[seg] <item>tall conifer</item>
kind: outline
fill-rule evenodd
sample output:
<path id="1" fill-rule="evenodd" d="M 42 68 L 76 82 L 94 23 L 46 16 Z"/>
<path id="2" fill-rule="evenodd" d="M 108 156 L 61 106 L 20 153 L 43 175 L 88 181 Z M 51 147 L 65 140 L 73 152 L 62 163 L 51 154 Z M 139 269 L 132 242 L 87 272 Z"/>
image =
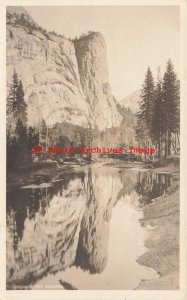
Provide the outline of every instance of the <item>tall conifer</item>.
<path id="1" fill-rule="evenodd" d="M 154 95 L 154 81 L 152 73 L 150 69 L 150 67 L 149 66 L 146 74 L 144 83 L 141 90 L 141 99 L 139 105 L 140 106 L 139 111 L 137 115 L 137 120 L 136 133 L 138 137 L 139 140 L 144 139 L 145 142 L 145 138 L 149 139 L 151 135 L 151 127 L 153 116 Z"/>
<path id="2" fill-rule="evenodd" d="M 161 160 L 162 148 L 162 139 L 164 131 L 164 104 L 163 100 L 162 83 L 160 72 L 160 68 L 158 68 L 158 72 L 157 81 L 155 88 L 154 97 L 153 111 L 153 115 L 151 127 L 151 136 L 154 143 L 154 144 L 158 144 L 159 160 Z"/>
<path id="3" fill-rule="evenodd" d="M 171 152 L 171 134 L 177 132 L 179 129 L 180 115 L 179 111 L 180 109 L 179 105 L 180 97 L 179 82 L 176 75 L 174 71 L 173 65 L 170 59 L 169 59 L 166 67 L 166 71 L 163 78 L 163 90 L 164 112 L 164 120 L 165 142 L 165 156 L 167 157 Z"/>

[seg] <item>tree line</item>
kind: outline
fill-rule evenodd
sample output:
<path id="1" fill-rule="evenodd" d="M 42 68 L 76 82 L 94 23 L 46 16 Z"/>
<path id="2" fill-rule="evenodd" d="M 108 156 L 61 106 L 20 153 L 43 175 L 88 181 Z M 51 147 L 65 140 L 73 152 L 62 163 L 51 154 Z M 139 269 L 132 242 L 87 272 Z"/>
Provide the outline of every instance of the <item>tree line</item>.
<path id="1" fill-rule="evenodd" d="M 174 68 L 171 60 L 169 59 L 167 63 L 166 70 L 162 78 L 161 79 L 160 68 L 158 69 L 157 79 L 155 83 L 150 67 L 148 67 L 143 85 L 142 85 L 140 101 L 139 102 L 139 110 L 137 114 L 136 135 L 139 144 L 142 145 L 142 142 L 146 147 L 150 144 L 157 146 L 159 159 L 166 158 L 171 154 L 172 145 L 177 153 L 177 138 L 179 141 L 180 121 L 180 83 L 174 70 Z"/>

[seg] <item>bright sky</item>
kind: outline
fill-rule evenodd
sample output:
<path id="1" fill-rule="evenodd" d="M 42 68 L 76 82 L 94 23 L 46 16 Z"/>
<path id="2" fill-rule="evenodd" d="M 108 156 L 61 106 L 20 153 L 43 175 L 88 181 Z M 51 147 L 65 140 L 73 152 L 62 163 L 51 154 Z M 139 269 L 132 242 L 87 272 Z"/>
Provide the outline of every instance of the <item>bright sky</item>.
<path id="1" fill-rule="evenodd" d="M 90 30 L 95 31 L 99 31 L 104 35 L 107 46 L 107 53 L 110 81 L 114 96 L 119 100 L 140 88 L 145 76 L 148 64 L 156 77 L 157 66 L 161 66 L 161 73 L 164 72 L 166 63 L 169 57 L 173 62 L 177 74 L 179 71 L 179 34 L 180 16 L 179 7 L 173 6 L 92 6 L 50 6 L 36 7 L 32 7 L 25 7 L 32 17 L 39 25 L 48 30 L 53 30 L 68 37 L 72 38 Z"/>

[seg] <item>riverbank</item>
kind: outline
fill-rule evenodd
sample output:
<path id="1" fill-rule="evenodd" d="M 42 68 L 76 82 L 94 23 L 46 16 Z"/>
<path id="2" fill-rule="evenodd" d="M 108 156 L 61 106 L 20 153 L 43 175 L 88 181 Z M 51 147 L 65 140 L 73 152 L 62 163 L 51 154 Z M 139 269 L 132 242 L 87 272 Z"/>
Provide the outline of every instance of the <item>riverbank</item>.
<path id="1" fill-rule="evenodd" d="M 105 165 L 121 169 L 128 169 L 161 173 L 167 173 L 172 175 L 173 182 L 167 193 L 159 197 L 154 199 L 152 203 L 145 205 L 143 209 L 144 217 L 140 221 L 143 226 L 150 230 L 150 234 L 145 243 L 148 251 L 138 258 L 136 262 L 153 269 L 158 273 L 159 277 L 151 280 L 142 280 L 138 287 L 135 289 L 146 290 L 174 290 L 179 289 L 179 214 L 179 201 L 180 197 L 179 193 L 180 179 L 180 169 L 179 165 L 180 161 L 178 156 L 174 156 L 160 162 L 162 163 L 157 162 L 152 164 L 148 164 L 140 162 L 126 163 L 121 164 L 117 163 L 106 163 Z"/>
<path id="2" fill-rule="evenodd" d="M 31 184 L 39 184 L 49 182 L 58 178 L 60 174 L 70 172 L 74 169 L 71 165 L 64 165 L 60 167 L 54 164 L 44 163 L 37 163 L 35 164 L 31 164 L 24 167 L 20 167 L 16 169 L 7 170 L 7 187 L 15 186 L 19 186 Z"/>
<path id="3" fill-rule="evenodd" d="M 90 165 L 88 162 L 81 163 L 75 162 L 71 162 L 60 164 L 56 162 L 50 161 L 52 162 L 40 162 L 28 164 L 28 165 L 12 169 L 7 169 L 7 186 L 20 186 L 30 184 L 39 184 L 53 180 L 57 179 L 61 174 L 66 173 L 72 172 L 73 170 L 83 166 Z M 136 162 L 126 161 L 122 162 L 122 161 L 117 162 L 114 160 L 106 159 L 101 159 L 97 161 L 94 161 L 90 164 L 97 164 L 105 166 L 113 167 L 121 169 L 129 169 L 140 170 L 145 171 L 150 170 L 153 172 L 159 172 L 177 174 L 179 173 L 179 158 L 173 158 L 173 157 L 166 160 L 162 161 L 162 163 L 154 163 Z"/>
<path id="4" fill-rule="evenodd" d="M 163 289 L 172 290 L 179 289 L 179 198 L 179 178 L 175 178 L 174 182 L 166 194 L 155 199 L 154 202 L 144 207 L 144 217 L 141 221 L 142 225 L 148 228 L 151 228 L 151 233 L 148 239 L 146 240 L 145 245 L 149 250 L 137 259 L 138 263 L 149 267 L 157 271 L 160 277 L 152 280 L 142 280 L 137 289 L 146 290 L 165 290 Z"/>
<path id="5" fill-rule="evenodd" d="M 179 170 L 180 158 L 179 156 L 172 156 L 166 159 L 161 162 L 154 162 L 150 163 L 146 162 L 133 162 L 129 161 L 119 162 L 111 161 L 113 162 L 105 162 L 104 166 L 110 166 L 121 169 L 130 169 L 146 171 L 150 170 L 154 172 L 179 174 Z"/>

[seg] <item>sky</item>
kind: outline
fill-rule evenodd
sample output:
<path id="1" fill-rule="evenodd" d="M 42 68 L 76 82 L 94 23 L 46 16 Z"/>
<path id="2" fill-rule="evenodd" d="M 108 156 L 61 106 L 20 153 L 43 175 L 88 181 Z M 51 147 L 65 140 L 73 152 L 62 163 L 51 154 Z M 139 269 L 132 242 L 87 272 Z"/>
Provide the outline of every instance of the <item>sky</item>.
<path id="1" fill-rule="evenodd" d="M 176 6 L 57 6 L 45 6 L 41 7 L 37 6 L 27 6 L 25 8 L 31 16 L 39 25 L 47 30 L 52 30 L 71 38 L 77 37 L 88 31 L 98 31 L 102 33 L 105 39 L 107 47 L 107 55 L 109 75 L 109 80 L 113 94 L 119 101 L 138 89 L 140 89 L 145 77 L 146 71 L 149 65 L 156 79 L 158 66 L 160 66 L 161 74 L 164 73 L 168 59 L 172 60 L 176 72 L 179 77 L 179 44 L 180 22 L 180 9 Z"/>

